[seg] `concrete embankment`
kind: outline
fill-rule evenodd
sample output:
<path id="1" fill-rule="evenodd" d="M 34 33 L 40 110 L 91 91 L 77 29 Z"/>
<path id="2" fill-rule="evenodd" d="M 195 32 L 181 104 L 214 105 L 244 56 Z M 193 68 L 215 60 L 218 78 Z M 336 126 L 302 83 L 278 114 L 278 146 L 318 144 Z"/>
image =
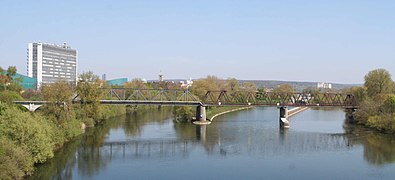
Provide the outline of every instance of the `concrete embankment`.
<path id="1" fill-rule="evenodd" d="M 211 117 L 208 117 L 209 122 L 210 121 L 213 121 L 215 118 L 224 114 L 233 112 L 247 109 L 253 108 L 253 106 L 249 107 L 243 107 L 230 110 L 226 111 L 216 114 Z M 288 110 L 288 117 L 291 117 L 295 115 L 308 109 L 308 107 L 295 107 L 295 108 Z"/>
<path id="2" fill-rule="evenodd" d="M 293 116 L 308 109 L 308 107 L 295 107 L 295 108 L 288 110 L 288 118 Z"/>
<path id="3" fill-rule="evenodd" d="M 250 107 L 243 107 L 230 110 L 226 111 L 213 115 L 213 116 L 208 118 L 209 121 L 213 121 L 214 119 L 215 118 L 224 114 L 237 111 L 248 109 L 253 108 L 253 106 L 248 106 Z"/>

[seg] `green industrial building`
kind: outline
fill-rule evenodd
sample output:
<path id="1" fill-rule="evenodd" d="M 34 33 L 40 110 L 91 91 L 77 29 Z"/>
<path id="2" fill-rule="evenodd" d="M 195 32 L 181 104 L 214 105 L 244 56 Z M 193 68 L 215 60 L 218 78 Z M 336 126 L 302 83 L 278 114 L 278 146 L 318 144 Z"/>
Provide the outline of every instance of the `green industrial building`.
<path id="1" fill-rule="evenodd" d="M 20 79 L 20 85 L 25 89 L 36 89 L 37 87 L 37 80 L 36 78 L 32 78 L 18 73 L 12 78 L 15 79 Z"/>
<path id="2" fill-rule="evenodd" d="M 37 89 L 37 80 L 36 78 L 32 78 L 18 73 L 12 78 L 15 79 L 19 79 L 20 81 L 20 85 L 25 89 Z M 119 78 L 117 79 L 107 80 L 107 85 L 112 86 L 123 86 L 128 82 L 128 78 Z"/>
<path id="3" fill-rule="evenodd" d="M 117 79 L 107 80 L 106 83 L 107 81 L 107 85 L 112 86 L 124 86 L 126 82 L 127 84 L 128 80 L 127 78 L 119 78 Z"/>

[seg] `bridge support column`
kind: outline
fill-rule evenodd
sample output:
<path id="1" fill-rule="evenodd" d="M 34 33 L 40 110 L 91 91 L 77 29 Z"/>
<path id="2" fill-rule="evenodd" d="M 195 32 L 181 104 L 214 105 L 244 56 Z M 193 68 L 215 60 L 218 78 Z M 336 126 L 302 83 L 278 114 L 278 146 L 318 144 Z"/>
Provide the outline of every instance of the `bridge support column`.
<path id="1" fill-rule="evenodd" d="M 280 112 L 279 122 L 280 126 L 280 128 L 289 128 L 290 126 L 290 124 L 288 120 L 288 107 L 282 106 L 284 107 L 281 107 L 279 108 Z"/>
<path id="2" fill-rule="evenodd" d="M 205 122 L 206 120 L 206 108 L 203 106 L 198 106 L 196 109 L 196 120 L 198 121 Z"/>
<path id="3" fill-rule="evenodd" d="M 207 121 L 206 118 L 206 107 L 202 106 L 197 106 L 196 111 L 196 121 L 193 122 L 194 124 L 199 125 L 204 125 L 211 124 L 211 121 Z"/>

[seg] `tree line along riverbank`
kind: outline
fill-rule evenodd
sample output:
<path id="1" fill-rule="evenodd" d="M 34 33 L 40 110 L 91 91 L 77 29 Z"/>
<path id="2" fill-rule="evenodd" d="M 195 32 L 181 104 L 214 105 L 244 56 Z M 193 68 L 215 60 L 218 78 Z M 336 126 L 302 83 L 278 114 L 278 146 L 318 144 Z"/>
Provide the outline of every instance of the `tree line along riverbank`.
<path id="1" fill-rule="evenodd" d="M 387 70 L 383 69 L 377 69 L 369 72 L 364 78 L 365 82 L 363 87 L 354 87 L 347 90 L 347 93 L 351 93 L 354 94 L 357 100 L 359 107 L 355 112 L 352 112 L 354 117 L 352 122 L 361 125 L 374 129 L 378 131 L 391 134 L 395 134 L 395 84 L 391 77 L 391 74 Z"/>
<path id="2" fill-rule="evenodd" d="M 102 105 L 95 101 L 103 95 L 100 89 L 103 85 L 101 80 L 97 76 L 90 72 L 81 75 L 77 86 L 64 81 L 60 81 L 55 83 L 43 86 L 39 91 L 26 90 L 22 90 L 18 80 L 12 78 L 16 72 L 16 68 L 12 67 L 5 71 L 0 71 L 1 76 L 0 91 L 0 179 L 19 179 L 34 173 L 35 166 L 44 162 L 53 157 L 55 152 L 63 146 L 67 142 L 83 133 L 85 126 L 93 126 L 113 116 L 126 113 L 126 108 L 119 106 L 112 106 Z M 13 100 L 42 100 L 44 99 L 53 102 L 42 107 L 34 113 L 29 111 L 22 106 L 13 104 Z M 91 103 L 72 104 L 71 100 L 72 94 L 79 94 L 81 99 Z"/>

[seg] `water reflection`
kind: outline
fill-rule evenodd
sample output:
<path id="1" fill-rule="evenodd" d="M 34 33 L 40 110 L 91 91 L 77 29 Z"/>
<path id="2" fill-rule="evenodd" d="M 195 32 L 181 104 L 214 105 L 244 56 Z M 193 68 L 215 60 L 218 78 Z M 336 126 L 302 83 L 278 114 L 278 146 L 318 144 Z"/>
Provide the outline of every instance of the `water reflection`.
<path id="1" fill-rule="evenodd" d="M 364 153 L 364 158 L 369 164 L 381 166 L 387 164 L 391 164 L 395 162 L 395 138 L 393 135 L 381 134 L 375 132 L 368 129 L 364 128 L 354 125 L 346 124 L 346 130 L 347 134 L 346 135 L 348 139 L 350 139 L 351 144 L 356 145 L 362 145 L 364 148 L 363 155 Z"/>
<path id="2" fill-rule="evenodd" d="M 173 123 L 171 119 L 172 114 L 170 109 L 163 108 L 140 113 L 132 114 L 115 118 L 102 125 L 88 131 L 83 135 L 60 150 L 53 160 L 39 167 L 33 179 L 59 179 L 90 178 L 94 177 L 119 163 L 148 163 L 152 160 L 159 160 L 163 159 L 175 162 L 181 162 L 190 158 L 193 153 L 203 156 L 204 154 L 214 157 L 218 156 L 228 158 L 238 157 L 269 158 L 278 156 L 297 157 L 303 154 L 309 154 L 331 152 L 346 152 L 358 148 L 363 148 L 363 157 L 368 164 L 380 166 L 395 163 L 395 137 L 376 133 L 362 128 L 344 123 L 345 133 L 325 133 L 303 132 L 291 130 L 279 130 L 277 122 L 272 120 L 277 118 L 277 112 L 254 110 L 244 113 L 235 113 L 224 117 L 223 121 L 219 120 L 210 125 L 197 126 L 192 124 L 181 124 Z M 263 114 L 270 117 L 260 118 L 255 118 L 255 114 Z"/>
<path id="3" fill-rule="evenodd" d="M 135 140 L 130 141 L 108 142 L 104 144 L 100 149 L 101 155 L 103 157 L 108 157 L 111 159 L 145 159 L 152 158 L 156 159 L 180 157 L 184 158 L 188 156 L 189 152 L 198 144 L 192 141 L 186 140 L 147 140 L 143 141 Z"/>

